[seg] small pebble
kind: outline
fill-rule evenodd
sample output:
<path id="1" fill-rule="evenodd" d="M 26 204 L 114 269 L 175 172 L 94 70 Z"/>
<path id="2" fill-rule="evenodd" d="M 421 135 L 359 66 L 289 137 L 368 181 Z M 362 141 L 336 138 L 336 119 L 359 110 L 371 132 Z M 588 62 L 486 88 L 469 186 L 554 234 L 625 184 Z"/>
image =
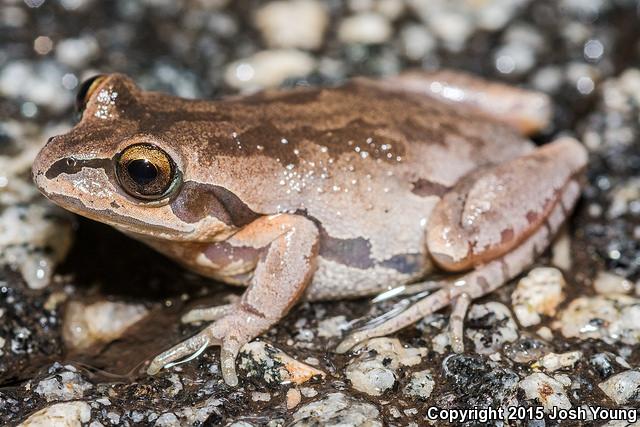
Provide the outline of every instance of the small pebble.
<path id="1" fill-rule="evenodd" d="M 620 294 L 600 295 L 589 297 L 579 297 L 571 301 L 559 316 L 559 321 L 554 323 L 554 327 L 560 330 L 565 337 L 569 338 L 576 337 L 584 340 L 590 338 L 600 339 L 609 343 L 620 342 L 630 345 L 634 345 L 640 342 L 640 299 Z"/>
<path id="2" fill-rule="evenodd" d="M 286 401 L 287 409 L 292 409 L 296 407 L 301 401 L 301 392 L 296 388 L 292 388 L 287 391 L 286 396 Z"/>
<path id="3" fill-rule="evenodd" d="M 543 367 L 546 371 L 551 372 L 564 368 L 574 366 L 576 362 L 582 358 L 583 354 L 581 351 L 573 351 L 560 354 L 552 353 L 548 353 L 540 360 L 539 365 Z"/>
<path id="4" fill-rule="evenodd" d="M 517 325 L 513 319 L 510 310 L 504 305 L 497 302 L 490 302 L 483 304 L 474 304 L 469 311 L 467 318 L 467 323 L 466 336 L 474 342 L 475 350 L 478 354 L 483 354 L 488 355 L 501 350 L 504 344 L 515 341 L 518 337 Z"/>
<path id="5" fill-rule="evenodd" d="M 73 402 L 58 403 L 44 408 L 36 412 L 30 416 L 18 426 L 21 427 L 80 427 L 85 423 L 89 423 L 91 416 L 91 407 L 87 402 L 75 401 Z"/>
<path id="6" fill-rule="evenodd" d="M 636 405 L 640 404 L 640 371 L 634 370 L 628 370 L 615 375 L 597 385 L 601 390 L 618 405 L 636 404 Z"/>
<path id="7" fill-rule="evenodd" d="M 315 0 L 289 0 L 270 2 L 259 8 L 255 16 L 255 22 L 267 44 L 271 48 L 286 48 L 317 49 L 322 43 L 324 33 L 328 23 L 328 13 L 323 3 Z"/>
<path id="8" fill-rule="evenodd" d="M 527 400 L 536 399 L 544 408 L 545 412 L 549 412 L 555 407 L 564 409 L 568 409 L 572 406 L 564 390 L 563 384 L 543 373 L 538 372 L 530 375 L 519 382 L 519 387 L 524 390 Z"/>
<path id="9" fill-rule="evenodd" d="M 557 268 L 544 267 L 540 267 L 532 270 L 523 278 L 518 283 L 515 290 L 512 295 L 513 310 L 521 325 L 526 327 L 538 324 L 542 321 L 542 316 L 555 316 L 557 307 L 564 299 L 563 289 L 566 285 L 561 272 Z"/>
<path id="10" fill-rule="evenodd" d="M 397 338 L 376 338 L 367 342 L 364 348 L 361 348 L 359 356 L 351 361 L 346 368 L 346 375 L 355 389 L 373 396 L 380 396 L 387 390 L 393 387 L 397 378 L 396 371 L 402 366 L 412 366 L 418 364 L 426 354 L 426 348 L 404 347 Z"/>
<path id="11" fill-rule="evenodd" d="M 96 343 L 107 343 L 119 338 L 129 327 L 143 319 L 148 314 L 148 310 L 142 305 L 107 301 L 101 301 L 86 305 L 82 302 L 72 301 L 66 307 L 63 329 L 63 336 L 67 344 L 77 349 L 85 349 Z"/>
<path id="12" fill-rule="evenodd" d="M 432 392 L 435 385 L 435 382 L 430 370 L 423 370 L 411 374 L 409 382 L 403 390 L 403 394 L 410 397 L 418 398 L 424 400 L 428 399 Z"/>
<path id="13" fill-rule="evenodd" d="M 332 427 L 351 426 L 374 427 L 382 427 L 378 409 L 372 404 L 358 400 L 342 393 L 329 393 L 320 399 L 306 404 L 299 408 L 293 415 L 293 426 L 321 426 Z"/>
<path id="14" fill-rule="evenodd" d="M 225 82 L 230 86 L 245 92 L 250 92 L 265 88 L 276 87 L 289 78 L 305 76 L 312 72 L 316 65 L 315 59 L 308 54 L 301 51 L 290 49 L 270 50 L 261 51 L 249 57 L 233 62 L 227 66 L 225 74 Z"/>
<path id="15" fill-rule="evenodd" d="M 385 42 L 391 35 L 392 29 L 388 20 L 381 15 L 373 12 L 366 12 L 345 18 L 340 24 L 338 31 L 338 38 L 344 43 L 376 44 Z"/>
<path id="16" fill-rule="evenodd" d="M 238 359 L 238 366 L 245 371 L 245 375 L 249 378 L 257 378 L 262 380 L 269 385 L 276 384 L 280 384 L 284 382 L 292 382 L 296 384 L 301 384 L 316 376 L 320 377 L 324 377 L 325 373 L 317 369 L 296 360 L 292 358 L 280 350 L 262 341 L 254 341 L 243 346 Z"/>
<path id="17" fill-rule="evenodd" d="M 93 388 L 92 384 L 88 382 L 78 373 L 67 370 L 53 376 L 46 378 L 39 382 L 34 391 L 39 395 L 45 398 L 47 402 L 65 400 L 79 399 L 83 397 L 85 392 Z"/>
<path id="18" fill-rule="evenodd" d="M 593 282 L 593 286 L 597 293 L 605 295 L 610 294 L 628 294 L 633 290 L 634 286 L 632 282 L 621 276 L 608 272 L 599 272 Z"/>

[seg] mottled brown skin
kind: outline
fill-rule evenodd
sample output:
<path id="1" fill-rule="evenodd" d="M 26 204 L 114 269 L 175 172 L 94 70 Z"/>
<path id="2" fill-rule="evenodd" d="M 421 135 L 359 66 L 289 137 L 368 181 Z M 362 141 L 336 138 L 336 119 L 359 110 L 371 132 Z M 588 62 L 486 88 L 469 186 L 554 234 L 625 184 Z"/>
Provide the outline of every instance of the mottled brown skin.
<path id="1" fill-rule="evenodd" d="M 34 180 L 46 196 L 67 209 L 118 228 L 203 275 L 249 287 L 239 302 L 206 315 L 188 316 L 190 320 L 216 320 L 200 334 L 155 359 L 151 372 L 206 345 L 221 344 L 225 380 L 237 384 L 232 362 L 240 347 L 278 321 L 298 299 L 332 299 L 373 294 L 422 279 L 437 266 L 450 271 L 472 270 L 466 294 L 477 298 L 520 272 L 536 255 L 523 249 L 533 240 L 546 246 L 560 223 L 548 221 L 559 208 L 562 221 L 578 196 L 576 180 L 587 159 L 581 145 L 565 138 L 537 150 L 521 133 L 543 127 L 550 107 L 545 96 L 454 74 L 411 74 L 376 82 L 360 78 L 337 88 L 301 88 L 284 92 L 276 91 L 212 102 L 187 100 L 141 90 L 127 77 L 115 73 L 98 81 L 85 101 L 82 119 L 68 134 L 51 138 L 34 163 Z M 180 177 L 169 193 L 154 200 L 142 200 L 124 189 L 115 168 L 122 151 L 135 144 L 151 145 L 166 152 Z M 486 278 L 494 261 L 504 264 L 494 281 Z M 400 319 L 384 331 L 405 327 L 408 321 Z M 451 295 L 435 302 L 444 306 L 455 298 Z M 495 120 L 488 106 L 494 106 L 502 121 Z"/>

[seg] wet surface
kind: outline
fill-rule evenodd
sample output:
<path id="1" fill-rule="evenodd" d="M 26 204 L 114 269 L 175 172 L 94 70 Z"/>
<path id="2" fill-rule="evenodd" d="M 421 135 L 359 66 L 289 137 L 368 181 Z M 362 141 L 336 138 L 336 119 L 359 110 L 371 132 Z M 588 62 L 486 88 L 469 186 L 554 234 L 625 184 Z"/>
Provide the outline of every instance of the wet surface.
<path id="1" fill-rule="evenodd" d="M 287 354 L 328 374 L 298 386 L 269 381 L 273 366 L 266 363 L 250 375 L 240 369 L 240 386 L 230 388 L 221 381 L 218 349 L 207 350 L 198 359 L 149 378 L 145 373 L 144 361 L 200 329 L 178 322 L 187 308 L 225 303 L 225 296 L 241 290 L 204 280 L 107 226 L 78 218 L 71 234 L 75 243 L 46 288 L 34 289 L 23 280 L 23 266 L 48 254 L 37 243 L 23 242 L 0 250 L 20 256 L 0 258 L 0 424 L 16 425 L 37 411 L 65 401 L 87 402 L 77 414 L 67 407 L 70 418 L 110 425 L 235 425 L 323 425 L 341 420 L 347 424 L 423 425 L 429 407 L 467 408 L 479 405 L 532 407 L 545 404 L 544 392 L 533 398 L 525 385 L 541 380 L 538 391 L 559 387 L 572 409 L 585 405 L 632 409 L 640 405 L 640 383 L 632 374 L 640 369 L 640 329 L 637 314 L 640 309 L 640 75 L 640 5 L 636 2 L 523 1 L 514 10 L 501 5 L 501 13 L 488 18 L 472 5 L 455 1 L 448 8 L 438 2 L 327 2 L 329 23 L 319 45 L 305 53 L 316 64 L 301 76 L 293 72 L 279 81 L 280 86 L 332 84 L 356 75 L 384 75 L 415 66 L 456 68 L 550 93 L 557 106 L 553 125 L 534 140 L 542 144 L 565 132 L 578 137 L 590 151 L 585 192 L 567 228 L 569 248 L 563 257 L 559 242 L 535 264 L 560 267 L 567 283 L 555 314 L 543 316 L 542 323 L 523 328 L 514 317 L 516 339 L 487 354 L 475 346 L 507 336 L 508 322 L 494 315 L 466 321 L 465 327 L 484 339 L 465 339 L 466 354 L 454 355 L 437 338 L 447 327 L 446 311 L 394 335 L 407 347 L 427 349 L 417 364 L 392 369 L 373 355 L 331 353 L 349 321 L 388 312 L 396 301 L 373 305 L 367 300 L 304 304 L 294 308 L 284 321 L 260 338 Z M 0 162 L 0 215 L 17 206 L 46 204 L 30 188 L 27 168 L 6 172 L 19 156 L 72 124 L 74 94 L 83 79 L 98 72 L 123 72 L 133 77 L 142 87 L 190 97 L 210 98 L 238 92 L 226 75 L 233 63 L 268 48 L 252 17 L 262 2 L 201 0 L 192 2 L 146 1 L 30 0 L 23 2 L 4 0 L 0 5 Z M 66 309 L 72 300 L 88 304 L 105 300 L 143 306 L 149 314 L 110 343 L 97 342 L 81 352 L 73 351 L 63 338 Z M 601 271 L 618 275 L 622 291 L 609 294 L 612 310 L 593 316 L 578 337 L 565 338 L 560 330 L 568 308 L 578 297 L 587 297 L 589 305 L 599 301 L 593 282 Z M 375 13 L 391 28 L 385 40 L 368 42 L 365 29 L 359 44 L 346 41 L 339 27 L 346 17 Z M 379 375 L 392 385 L 378 396 L 354 387 L 346 373 L 357 360 L 369 361 L 365 375 Z M 607 395 L 599 385 L 619 374 L 628 375 L 629 387 L 638 391 L 626 397 Z M 581 351 L 576 363 L 553 370 L 539 366 L 544 354 Z M 403 393 L 414 373 L 429 370 L 434 390 L 416 396 Z M 518 279 L 476 303 L 500 302 L 513 314 L 511 297 Z M 9 228 L 36 225 L 0 221 L 0 241 Z M 458 31 L 444 31 L 436 23 L 456 18 Z M 288 408 L 293 390 L 300 393 L 300 402 Z M 510 425 L 543 425 L 536 421 L 510 421 Z M 251 62 L 257 73 L 269 73 Z M 547 417 L 546 425 L 558 425 Z"/>

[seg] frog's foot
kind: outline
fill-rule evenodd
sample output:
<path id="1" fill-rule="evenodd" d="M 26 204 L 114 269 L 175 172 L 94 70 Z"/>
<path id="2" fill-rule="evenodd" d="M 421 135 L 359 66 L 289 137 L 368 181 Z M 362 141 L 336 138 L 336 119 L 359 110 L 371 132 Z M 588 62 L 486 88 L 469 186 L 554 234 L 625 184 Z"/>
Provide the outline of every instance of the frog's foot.
<path id="1" fill-rule="evenodd" d="M 453 350 L 462 350 L 462 325 L 465 311 L 470 301 L 488 294 L 519 274 L 546 248 L 571 210 L 580 194 L 579 175 L 586 162 L 586 152 L 578 142 L 569 138 L 564 138 L 541 147 L 527 155 L 497 166 L 483 170 L 462 179 L 434 208 L 427 229 L 427 244 L 432 258 L 443 269 L 456 272 L 473 269 L 465 274 L 442 284 L 441 288 L 425 297 L 398 314 L 368 329 L 355 332 L 338 346 L 337 351 L 342 353 L 359 343 L 370 338 L 387 335 L 412 324 L 424 317 L 451 304 L 455 304 L 450 332 Z"/>
<path id="2" fill-rule="evenodd" d="M 238 384 L 238 379 L 235 368 L 235 359 L 242 347 L 270 327 L 273 322 L 256 313 L 250 312 L 240 304 L 235 304 L 233 310 L 220 318 L 197 334 L 159 355 L 152 361 L 147 370 L 148 374 L 153 375 L 160 371 L 163 367 L 174 366 L 179 359 L 187 358 L 179 363 L 190 361 L 196 357 L 209 346 L 219 345 L 221 349 L 220 354 L 222 375 L 226 383 L 233 386 Z"/>

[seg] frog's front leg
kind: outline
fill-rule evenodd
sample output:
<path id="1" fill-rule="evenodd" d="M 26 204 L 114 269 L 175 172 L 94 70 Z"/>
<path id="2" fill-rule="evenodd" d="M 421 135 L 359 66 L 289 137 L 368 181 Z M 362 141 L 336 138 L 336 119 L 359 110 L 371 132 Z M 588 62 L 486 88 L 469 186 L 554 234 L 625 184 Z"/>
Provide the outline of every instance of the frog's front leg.
<path id="1" fill-rule="evenodd" d="M 456 316 L 451 332 L 453 348 L 461 350 L 461 324 L 468 298 L 475 299 L 488 294 L 519 274 L 547 247 L 578 199 L 580 192 L 580 175 L 587 162 L 586 151 L 579 142 L 570 138 L 563 138 L 539 148 L 526 156 L 476 172 L 461 180 L 437 205 L 431 215 L 427 228 L 427 245 L 432 258 L 441 268 L 454 272 L 472 270 L 447 282 L 443 280 L 439 289 L 391 319 L 371 329 L 356 332 L 343 341 L 337 348 L 337 352 L 345 352 L 358 343 L 370 338 L 389 334 L 414 323 L 425 316 L 454 303 L 463 304 L 453 311 Z"/>
<path id="2" fill-rule="evenodd" d="M 235 370 L 235 359 L 241 347 L 267 330 L 281 319 L 302 295 L 312 276 L 315 269 L 318 246 L 318 230 L 314 223 L 308 219 L 298 215 L 280 214 L 256 219 L 225 241 L 224 245 L 236 248 L 249 248 L 258 251 L 259 256 L 249 286 L 238 302 L 207 311 L 207 309 L 186 315 L 188 320 L 212 318 L 216 320 L 199 333 L 156 357 L 151 363 L 148 369 L 148 374 L 155 374 L 167 364 L 190 355 L 211 345 L 221 345 L 221 369 L 225 382 L 230 385 L 236 385 L 238 380 Z"/>

